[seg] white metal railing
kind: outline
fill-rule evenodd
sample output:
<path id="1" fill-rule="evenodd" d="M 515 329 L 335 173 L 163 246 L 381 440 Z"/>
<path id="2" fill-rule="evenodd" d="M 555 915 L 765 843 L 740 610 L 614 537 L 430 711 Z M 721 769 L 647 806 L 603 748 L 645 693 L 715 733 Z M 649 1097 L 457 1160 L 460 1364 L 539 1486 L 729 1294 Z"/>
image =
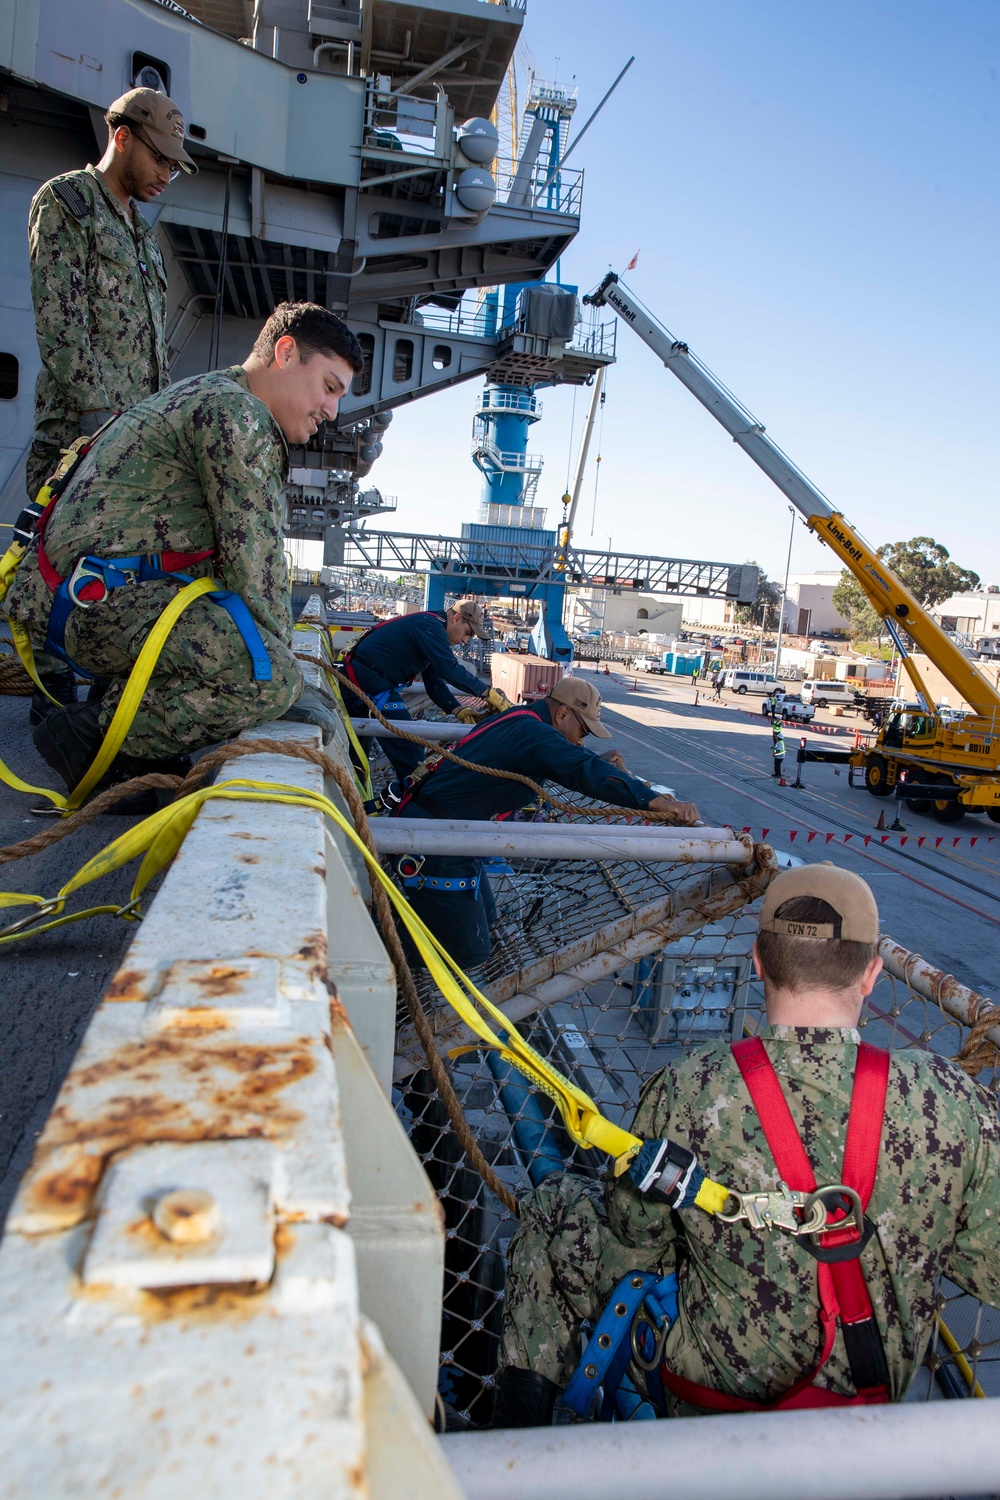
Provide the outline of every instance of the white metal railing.
<path id="1" fill-rule="evenodd" d="M 544 456 L 506 451 L 501 451 L 495 444 L 484 438 L 474 438 L 471 447 L 473 458 L 483 461 L 496 471 L 539 475 L 544 467 Z"/>
<path id="2" fill-rule="evenodd" d="M 500 391 L 493 387 L 488 386 L 479 394 L 478 413 L 485 416 L 492 413 L 505 414 L 513 413 L 529 415 L 540 418 L 543 411 L 542 403 L 528 391 Z"/>
<path id="3" fill-rule="evenodd" d="M 0 1248 L 0 1432 L 5 1494 L 16 1500 L 66 1493 L 182 1494 L 194 1489 L 252 1500 L 304 1492 L 344 1500 L 418 1494 L 426 1500 L 460 1499 L 427 1425 L 436 1385 L 443 1233 L 434 1195 L 388 1099 L 395 1012 L 394 970 L 369 915 L 367 875 L 347 840 L 310 807 L 214 800 L 200 810 L 93 1020 L 15 1200 Z M 247 755 L 220 775 L 323 792 L 320 768 L 282 755 Z M 178 1244 L 170 1235 L 169 1194 L 196 1191 L 208 1225 L 202 1242 Z M 279 722 L 257 735 L 319 746 L 318 729 Z M 296 651 L 319 659 L 318 634 L 299 631 Z M 308 685 L 323 690 L 319 668 L 305 661 Z M 346 763 L 346 737 L 326 748 Z"/>
<path id="4" fill-rule="evenodd" d="M 545 528 L 546 508 L 523 504 L 503 504 L 496 502 L 486 501 L 481 504 L 479 516 L 480 524 L 495 526 L 506 526 L 526 530 L 541 530 Z"/>

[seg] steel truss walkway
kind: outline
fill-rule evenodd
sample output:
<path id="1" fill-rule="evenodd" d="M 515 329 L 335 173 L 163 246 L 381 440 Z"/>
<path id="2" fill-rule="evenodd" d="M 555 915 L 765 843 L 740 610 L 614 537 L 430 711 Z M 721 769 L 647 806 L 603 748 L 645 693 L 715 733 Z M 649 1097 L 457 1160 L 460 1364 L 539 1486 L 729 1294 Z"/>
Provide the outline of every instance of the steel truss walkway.
<path id="1" fill-rule="evenodd" d="M 754 566 L 643 555 L 621 550 L 580 551 L 571 547 L 564 552 L 548 543 L 533 542 L 529 531 L 523 539 L 506 537 L 501 541 L 391 532 L 348 533 L 343 564 L 350 567 L 364 567 L 381 573 L 434 572 L 521 582 L 564 583 L 572 586 L 715 597 L 751 604 L 756 598 L 758 573 Z"/>

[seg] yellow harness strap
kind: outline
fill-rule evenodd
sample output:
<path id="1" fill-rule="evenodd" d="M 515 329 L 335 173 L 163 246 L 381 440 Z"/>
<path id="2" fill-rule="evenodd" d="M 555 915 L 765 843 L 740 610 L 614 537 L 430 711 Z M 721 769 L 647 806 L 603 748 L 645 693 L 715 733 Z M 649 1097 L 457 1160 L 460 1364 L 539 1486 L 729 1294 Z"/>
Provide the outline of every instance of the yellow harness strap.
<path id="1" fill-rule="evenodd" d="M 183 585 L 161 614 L 149 634 L 133 667 L 107 733 L 94 761 L 82 780 L 68 797 L 48 788 L 35 786 L 22 780 L 0 760 L 0 780 L 17 791 L 44 797 L 55 807 L 67 813 L 77 810 L 110 767 L 127 735 L 166 640 L 178 618 L 188 606 L 207 593 L 220 590 L 221 585 L 208 577 Z M 25 659 L 17 637 L 24 627 L 10 621 L 15 642 L 22 660 L 36 682 L 37 674 Z M 30 658 L 31 643 L 25 631 Z"/>

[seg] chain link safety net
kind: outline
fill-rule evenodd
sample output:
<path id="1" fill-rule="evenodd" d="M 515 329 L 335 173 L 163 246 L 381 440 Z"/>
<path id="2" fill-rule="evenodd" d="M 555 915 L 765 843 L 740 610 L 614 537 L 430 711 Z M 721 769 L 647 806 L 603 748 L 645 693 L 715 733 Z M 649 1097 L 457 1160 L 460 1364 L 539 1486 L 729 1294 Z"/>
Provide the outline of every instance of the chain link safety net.
<path id="1" fill-rule="evenodd" d="M 497 908 L 491 959 L 469 974 L 489 998 L 506 1009 L 530 1044 L 590 1096 L 611 1122 L 628 1128 L 647 1079 L 685 1049 L 754 1033 L 763 1018 L 763 991 L 750 961 L 759 901 L 746 902 L 737 871 L 695 865 L 510 859 L 486 865 Z M 465 1159 L 434 1086 L 407 1015 L 400 1007 L 394 1104 L 439 1196 L 447 1225 L 439 1392 L 455 1425 L 488 1426 L 491 1422 L 507 1248 L 517 1223 Z M 552 1102 L 492 1053 L 477 1050 L 449 1063 L 452 1081 L 478 1145 L 504 1185 L 518 1197 L 556 1168 L 600 1180 L 609 1167 L 603 1154 L 573 1145 Z M 943 1280 L 938 1289 L 939 1324 L 907 1400 L 1000 1396 L 1000 1314 Z M 860 1021 L 865 1039 L 882 1048 L 918 1047 L 954 1058 L 969 1037 L 969 1028 L 899 979 L 882 974 Z M 422 968 L 413 975 L 442 1052 L 469 1041 Z M 1000 1077 L 990 1063 L 976 1077 L 987 1108 L 997 1109 Z M 623 927 L 646 952 L 622 962 Z M 522 818 L 556 817 L 545 806 L 526 809 Z M 376 752 L 372 780 L 392 774 Z M 559 789 L 560 800 L 588 804 Z"/>

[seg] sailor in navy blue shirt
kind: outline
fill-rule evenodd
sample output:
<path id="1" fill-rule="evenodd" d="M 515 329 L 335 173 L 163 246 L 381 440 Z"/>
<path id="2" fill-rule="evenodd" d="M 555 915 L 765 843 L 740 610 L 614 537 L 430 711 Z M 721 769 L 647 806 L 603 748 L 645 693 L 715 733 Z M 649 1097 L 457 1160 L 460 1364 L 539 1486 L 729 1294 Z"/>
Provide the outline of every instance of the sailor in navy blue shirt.
<path id="1" fill-rule="evenodd" d="M 420 675 L 429 698 L 446 713 L 464 715 L 449 684 L 463 693 L 488 700 L 493 694 L 496 707 L 507 707 L 507 700 L 487 683 L 480 680 L 456 659 L 451 648 L 473 638 L 489 639 L 480 605 L 470 599 L 460 601 L 446 612 L 428 611 L 387 621 L 367 631 L 345 657 L 344 674 L 372 699 L 387 718 L 408 720 L 412 717 L 401 698 L 401 687 Z M 410 774 L 424 755 L 423 748 L 395 738 L 378 741 L 400 778 Z M 369 711 L 361 701 L 346 689 L 342 690 L 346 710 L 352 717 L 366 717 Z"/>
<path id="2" fill-rule="evenodd" d="M 647 784 L 582 746 L 585 737 L 611 738 L 600 718 L 601 697 L 594 684 L 570 675 L 557 683 L 543 702 L 509 709 L 477 726 L 455 748 L 462 758 L 483 766 L 518 772 L 541 784 L 549 780 L 598 801 L 624 808 L 667 814 L 673 823 L 690 825 L 699 819 L 696 807 L 655 794 Z M 489 958 L 496 907 L 481 860 L 465 857 L 427 857 L 417 872 L 404 880 L 405 893 L 416 911 L 461 966 L 472 967 Z M 409 793 L 395 815 L 405 817 L 484 820 L 506 816 L 527 804 L 537 795 L 523 783 L 480 774 L 441 759 Z"/>

